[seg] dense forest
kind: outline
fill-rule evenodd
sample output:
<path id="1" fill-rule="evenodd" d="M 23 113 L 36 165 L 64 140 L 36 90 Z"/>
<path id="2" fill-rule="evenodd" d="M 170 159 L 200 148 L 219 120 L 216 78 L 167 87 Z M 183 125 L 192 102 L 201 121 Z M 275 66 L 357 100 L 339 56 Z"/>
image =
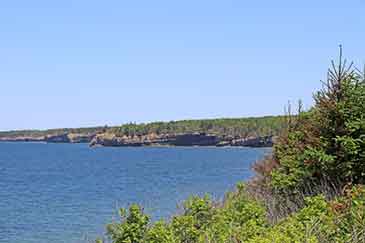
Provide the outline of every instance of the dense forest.
<path id="1" fill-rule="evenodd" d="M 246 183 L 239 183 L 235 191 L 228 192 L 223 201 L 214 201 L 208 196 L 203 197 L 193 196 L 182 204 L 182 212 L 167 220 L 152 222 L 141 206 L 134 204 L 127 209 L 120 209 L 120 220 L 108 224 L 106 236 L 96 242 L 131 243 L 279 243 L 356 243 L 365 242 L 365 74 L 351 65 L 347 66 L 341 55 L 338 64 L 332 63 L 332 68 L 328 70 L 328 80 L 323 83 L 323 89 L 314 94 L 314 106 L 308 111 L 300 111 L 294 119 L 286 119 L 285 131 L 281 133 L 274 147 L 271 155 L 254 165 L 255 177 Z M 199 127 L 201 123 L 196 123 L 193 127 Z"/>
<path id="2" fill-rule="evenodd" d="M 128 135 L 142 135 L 154 133 L 157 134 L 171 134 L 188 133 L 201 132 L 225 136 L 240 136 L 245 137 L 250 136 L 254 136 L 277 135 L 284 125 L 284 117 L 280 116 L 267 116 L 265 117 L 241 118 L 204 119 L 200 120 L 187 120 L 164 122 L 156 122 L 144 124 L 138 124 L 130 123 L 117 127 L 111 128 L 109 132 L 114 133 L 119 136 Z"/>

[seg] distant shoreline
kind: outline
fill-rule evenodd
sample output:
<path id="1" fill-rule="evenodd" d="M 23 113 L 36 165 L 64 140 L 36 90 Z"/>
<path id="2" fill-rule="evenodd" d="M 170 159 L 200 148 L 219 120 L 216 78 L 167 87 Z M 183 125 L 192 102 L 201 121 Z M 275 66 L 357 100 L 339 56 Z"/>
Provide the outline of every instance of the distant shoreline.
<path id="1" fill-rule="evenodd" d="M 50 144 L 54 143 L 75 144 L 80 143 L 87 144 L 91 147 L 272 147 L 275 139 L 275 137 L 271 136 L 260 137 L 240 138 L 225 140 L 220 139 L 218 136 L 212 135 L 207 135 L 200 133 L 194 134 L 183 134 L 170 136 L 170 139 L 166 139 L 161 142 L 158 138 L 158 141 L 151 140 L 145 141 L 136 141 L 136 138 L 122 138 L 122 139 L 114 137 L 110 138 L 106 138 L 102 136 L 96 136 L 88 140 L 83 140 L 77 139 L 73 140 L 67 139 L 68 135 L 59 135 L 41 139 L 21 138 L 0 138 L 0 142 L 13 143 L 37 143 Z"/>
<path id="2" fill-rule="evenodd" d="M 275 136 L 252 136 L 248 137 L 230 136 L 221 136 L 213 134 L 199 133 L 183 133 L 179 134 L 163 134 L 159 135 L 155 134 L 150 134 L 138 136 L 126 136 L 120 137 L 113 134 L 100 134 L 95 136 L 90 142 L 91 147 L 99 146 L 122 147 L 158 146 L 172 146 L 176 147 L 181 146 L 188 146 L 207 147 L 205 146 L 226 147 L 272 147 L 275 139 Z"/>
<path id="3" fill-rule="evenodd" d="M 42 130 L 24 130 L 0 132 L 0 141 L 15 142 L 35 142 L 58 143 L 88 143 L 91 147 L 98 146 L 128 147 L 151 146 L 212 146 L 223 147 L 232 146 L 255 147 L 271 147 L 276 137 L 285 125 L 285 120 L 283 116 L 265 116 L 263 117 L 237 118 L 205 119 L 199 120 L 187 120 L 163 122 L 142 123 L 140 124 L 130 123 L 119 126 L 111 127 L 105 126 L 82 128 L 69 128 Z"/>

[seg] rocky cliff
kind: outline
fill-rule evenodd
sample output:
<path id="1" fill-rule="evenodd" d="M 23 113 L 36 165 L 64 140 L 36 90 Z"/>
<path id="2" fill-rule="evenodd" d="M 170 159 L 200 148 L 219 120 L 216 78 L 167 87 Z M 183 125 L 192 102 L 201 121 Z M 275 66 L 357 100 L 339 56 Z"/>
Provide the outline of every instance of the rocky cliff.
<path id="1" fill-rule="evenodd" d="M 62 133 L 64 134 L 48 135 L 44 137 L 44 141 L 50 143 L 90 143 L 96 134 L 84 134 L 66 133 Z"/>
<path id="2" fill-rule="evenodd" d="M 117 146 L 121 147 L 136 146 L 221 146 L 233 146 L 256 147 L 272 147 L 274 138 L 273 136 L 257 137 L 234 137 L 222 137 L 211 134 L 199 133 L 175 134 L 163 134 L 159 135 L 155 134 L 151 134 L 139 136 L 125 136 L 119 137 L 113 134 L 105 133 L 107 134 L 99 134 L 94 137 L 90 142 L 90 146 Z"/>

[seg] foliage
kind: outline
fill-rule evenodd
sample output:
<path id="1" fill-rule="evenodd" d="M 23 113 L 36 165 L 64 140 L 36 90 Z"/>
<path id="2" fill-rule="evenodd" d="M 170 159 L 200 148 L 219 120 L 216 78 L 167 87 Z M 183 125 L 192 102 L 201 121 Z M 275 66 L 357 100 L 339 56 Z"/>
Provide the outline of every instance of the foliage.
<path id="1" fill-rule="evenodd" d="M 223 136 L 241 136 L 245 137 L 250 136 L 259 136 L 278 135 L 283 128 L 284 122 L 282 116 L 268 116 L 266 117 L 244 118 L 234 118 L 194 120 L 187 120 L 164 122 L 158 122 L 137 124 L 133 123 L 125 124 L 119 127 L 112 128 L 109 132 L 120 136 L 129 135 L 127 136 L 138 135 L 144 135 L 153 133 L 156 134 L 169 134 L 190 133 L 199 132 L 210 133 Z"/>
<path id="2" fill-rule="evenodd" d="M 253 243 L 280 242 L 286 243 L 287 242 L 319 242 L 323 243 L 338 242 L 365 242 L 365 191 L 363 186 L 351 187 L 344 196 L 330 202 L 327 202 L 323 196 L 317 196 L 306 198 L 306 206 L 297 213 L 285 219 L 281 222 L 273 226 L 263 234 L 248 241 Z"/>
<path id="3" fill-rule="evenodd" d="M 154 243 L 175 243 L 176 241 L 176 237 L 173 231 L 171 226 L 167 224 L 163 221 L 158 221 L 150 227 L 146 233 L 145 242 Z"/>
<path id="4" fill-rule="evenodd" d="M 108 226 L 108 234 L 113 243 L 192 243 L 236 243 L 240 242 L 255 243 L 290 243 L 295 242 L 302 243 L 365 242 L 365 188 L 361 186 L 352 187 L 346 190 L 344 195 L 328 202 L 324 196 L 320 195 L 306 198 L 304 208 L 275 224 L 269 224 L 266 219 L 265 208 L 261 203 L 249 197 L 242 186 L 238 184 L 238 189 L 234 192 L 228 193 L 226 199 L 221 204 L 213 205 L 213 201 L 206 197 L 193 197 L 184 202 L 184 212 L 180 215 L 174 216 L 170 222 L 159 221 L 148 224 L 149 217 L 145 215 L 139 207 L 133 204 L 130 208 L 128 216 L 122 216 L 122 223 L 115 223 Z"/>
<path id="5" fill-rule="evenodd" d="M 174 216 L 169 223 L 162 221 L 158 221 L 154 223 L 149 223 L 149 217 L 136 205 L 132 205 L 129 210 L 121 209 L 121 222 L 113 223 L 107 226 L 107 234 L 113 243 L 177 243 L 200 243 L 209 242 L 222 243 L 227 242 L 244 241 L 261 234 L 268 225 L 265 215 L 265 208 L 259 202 L 249 198 L 242 184 L 239 184 L 235 192 L 228 193 L 225 200 L 221 203 L 215 202 L 207 195 L 203 197 L 194 196 L 190 198 L 183 203 L 183 212 L 179 215 Z"/>
<path id="6" fill-rule="evenodd" d="M 337 182 L 343 185 L 347 183 L 364 183 L 365 177 L 365 85 L 364 76 L 351 66 L 347 67 L 340 57 L 340 64 L 330 69 L 328 79 L 323 89 L 314 95 L 315 103 L 314 107 L 308 112 L 301 112 L 294 121 L 290 124 L 285 136 L 281 136 L 274 148 L 272 159 L 277 166 L 271 170 L 271 178 L 272 186 L 277 189 L 284 189 L 298 187 L 308 180 L 317 181 L 324 179 Z"/>
<path id="7" fill-rule="evenodd" d="M 114 243 L 138 243 L 142 241 L 145 235 L 147 229 L 147 225 L 149 221 L 149 217 L 143 213 L 143 211 L 137 204 L 133 204 L 128 211 L 124 209 L 120 209 L 120 213 L 121 221 L 120 223 L 112 223 L 107 226 L 107 231 L 109 236 L 110 236 Z"/>

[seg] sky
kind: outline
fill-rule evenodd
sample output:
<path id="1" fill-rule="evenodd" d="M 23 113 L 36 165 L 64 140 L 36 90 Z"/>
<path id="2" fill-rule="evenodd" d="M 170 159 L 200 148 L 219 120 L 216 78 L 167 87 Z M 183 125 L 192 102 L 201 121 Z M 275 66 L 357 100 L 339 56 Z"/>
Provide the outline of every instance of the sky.
<path id="1" fill-rule="evenodd" d="M 300 1 L 284 0 L 268 1 L 220 0 L 186 0 L 182 1 L 160 0 L 137 0 L 133 1 L 113 0 L 64 0 L 60 1 L 36 0 L 14 0 L 0 2 L 0 130 L 78 127 L 101 125 L 116 125 L 128 122 L 166 121 L 183 119 L 256 116 L 283 114 L 284 107 L 289 100 L 294 103 L 301 98 L 308 109 L 312 104 L 312 93 L 321 87 L 320 79 L 325 79 L 330 60 L 338 57 L 338 44 L 343 44 L 345 56 L 360 66 L 365 65 L 365 0 L 312 0 Z"/>

